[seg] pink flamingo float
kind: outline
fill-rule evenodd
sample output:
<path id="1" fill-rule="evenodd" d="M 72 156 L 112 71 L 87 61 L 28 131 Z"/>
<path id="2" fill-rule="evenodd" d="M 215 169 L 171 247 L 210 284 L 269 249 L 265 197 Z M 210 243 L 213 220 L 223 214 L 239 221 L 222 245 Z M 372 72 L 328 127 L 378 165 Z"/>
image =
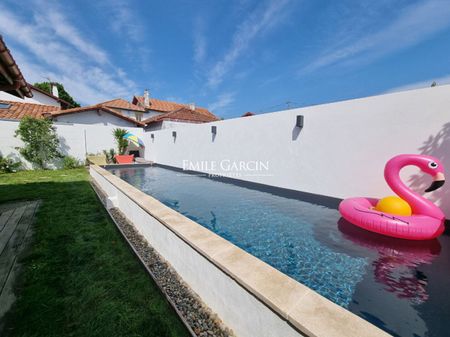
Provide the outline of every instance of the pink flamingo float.
<path id="1" fill-rule="evenodd" d="M 444 168 L 438 159 L 430 156 L 409 154 L 403 154 L 394 157 L 387 162 L 384 173 L 385 179 L 391 189 L 411 207 L 412 215 L 401 215 L 389 213 L 385 211 L 380 211 L 377 206 L 384 199 L 367 198 L 361 197 L 345 199 L 339 204 L 339 211 L 346 220 L 364 229 L 384 235 L 398 238 L 414 240 L 424 240 L 436 238 L 443 233 L 445 216 L 441 210 L 432 202 L 413 191 L 409 188 L 401 181 L 399 173 L 402 168 L 409 165 L 413 165 L 419 167 L 421 171 L 430 175 L 433 177 L 433 183 L 424 192 L 430 192 L 439 188 L 445 183 Z"/>

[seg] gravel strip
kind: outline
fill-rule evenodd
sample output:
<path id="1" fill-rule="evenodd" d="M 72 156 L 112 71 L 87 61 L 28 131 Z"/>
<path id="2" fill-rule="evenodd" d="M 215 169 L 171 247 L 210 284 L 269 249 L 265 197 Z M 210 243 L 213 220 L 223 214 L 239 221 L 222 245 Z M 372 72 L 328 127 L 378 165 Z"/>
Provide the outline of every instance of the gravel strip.
<path id="1" fill-rule="evenodd" d="M 114 220 L 146 266 L 150 270 L 155 281 L 163 291 L 171 300 L 192 330 L 199 337 L 207 337 L 211 336 L 224 337 L 234 337 L 232 331 L 225 326 L 215 313 L 212 312 L 202 301 L 199 296 L 192 291 L 182 280 L 175 271 L 149 244 L 146 240 L 117 208 L 112 208 L 109 211 Z M 93 188 L 95 189 L 101 200 L 105 205 L 105 193 L 92 181 Z"/>

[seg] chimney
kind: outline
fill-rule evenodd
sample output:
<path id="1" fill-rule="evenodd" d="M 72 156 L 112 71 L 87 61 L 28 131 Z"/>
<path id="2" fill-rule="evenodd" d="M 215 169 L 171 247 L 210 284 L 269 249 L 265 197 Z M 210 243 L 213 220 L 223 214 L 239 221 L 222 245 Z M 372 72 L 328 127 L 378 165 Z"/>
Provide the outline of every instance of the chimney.
<path id="1" fill-rule="evenodd" d="M 148 107 L 150 106 L 149 95 L 149 91 L 150 90 L 146 89 L 144 91 L 144 107 Z"/>
<path id="2" fill-rule="evenodd" d="M 59 92 L 57 87 L 56 84 L 52 83 L 51 82 L 51 87 L 52 95 L 59 98 Z"/>
<path id="3" fill-rule="evenodd" d="M 189 109 L 193 111 L 195 111 L 196 108 L 195 103 L 189 103 L 188 106 Z"/>

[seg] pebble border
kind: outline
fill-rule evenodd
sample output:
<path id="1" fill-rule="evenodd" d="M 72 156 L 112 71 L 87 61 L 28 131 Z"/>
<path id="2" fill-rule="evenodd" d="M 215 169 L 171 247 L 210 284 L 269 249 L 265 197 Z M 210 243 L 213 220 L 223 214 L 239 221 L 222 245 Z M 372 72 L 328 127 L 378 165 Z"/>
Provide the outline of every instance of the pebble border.
<path id="1" fill-rule="evenodd" d="M 224 325 L 220 318 L 207 307 L 196 293 L 193 292 L 186 283 L 182 280 L 174 269 L 165 261 L 117 208 L 111 208 L 108 212 L 124 237 L 156 283 L 187 327 L 191 335 L 198 337 L 235 337 L 232 331 Z M 101 189 L 95 182 L 91 181 L 91 185 L 101 201 L 105 206 L 105 195 Z"/>

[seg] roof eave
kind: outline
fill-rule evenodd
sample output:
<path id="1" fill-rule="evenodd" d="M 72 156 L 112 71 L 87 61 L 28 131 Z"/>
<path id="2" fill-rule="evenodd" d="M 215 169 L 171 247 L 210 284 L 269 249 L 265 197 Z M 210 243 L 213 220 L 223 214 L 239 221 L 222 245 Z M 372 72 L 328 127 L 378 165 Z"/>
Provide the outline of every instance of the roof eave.
<path id="1" fill-rule="evenodd" d="M 3 77 L 8 84 L 2 85 L 0 90 L 8 92 L 12 94 L 21 98 L 27 97 L 31 98 L 33 95 L 19 68 L 6 45 L 3 40 L 2 36 L 0 34 L 0 72 Z"/>

